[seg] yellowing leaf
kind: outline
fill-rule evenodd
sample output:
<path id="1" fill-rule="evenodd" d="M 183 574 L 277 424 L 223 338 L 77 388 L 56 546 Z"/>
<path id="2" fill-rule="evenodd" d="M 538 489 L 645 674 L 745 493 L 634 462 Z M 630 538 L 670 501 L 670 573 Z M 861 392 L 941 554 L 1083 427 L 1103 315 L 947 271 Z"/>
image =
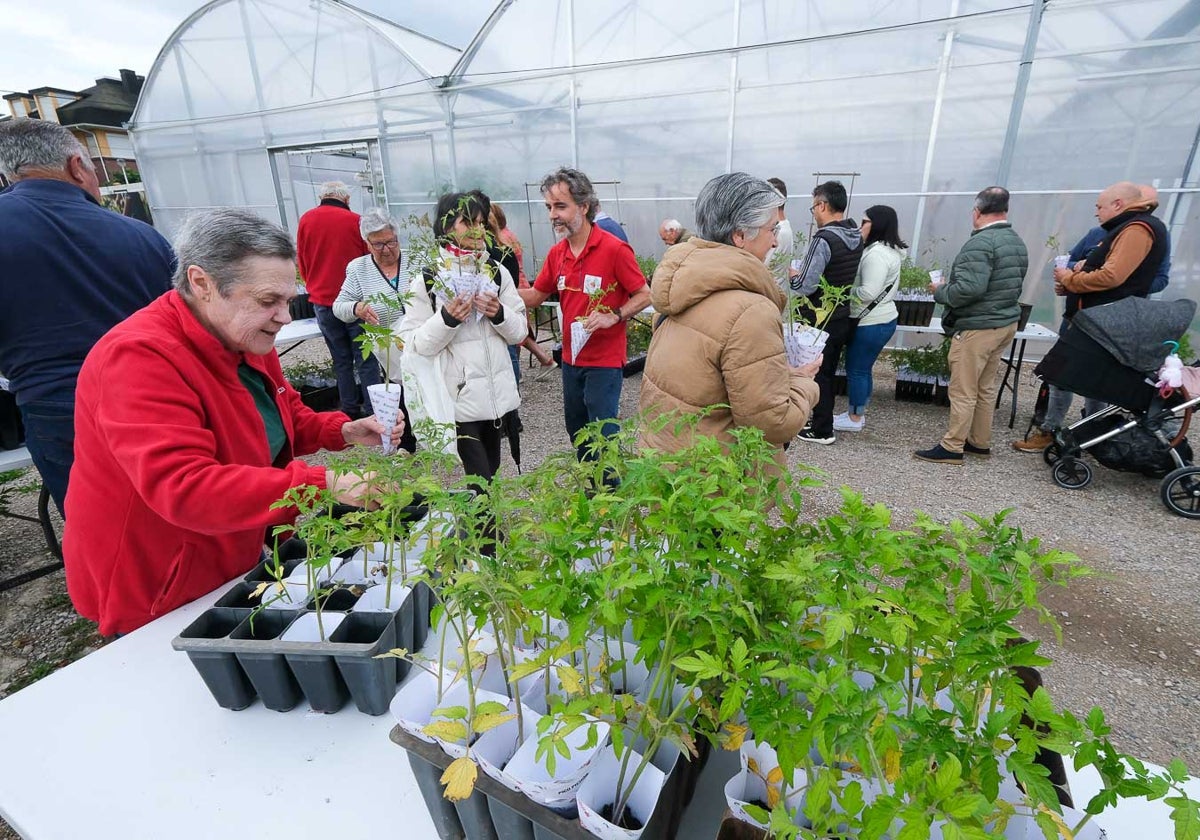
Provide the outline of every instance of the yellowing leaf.
<path id="1" fill-rule="evenodd" d="M 462 741 L 466 738 L 467 732 L 465 725 L 457 721 L 440 720 L 431 723 L 422 728 L 422 732 L 431 737 L 450 742 Z"/>
<path id="2" fill-rule="evenodd" d="M 884 756 L 884 772 L 886 779 L 890 782 L 895 782 L 898 778 L 900 774 L 901 752 L 897 749 L 887 749 Z"/>
<path id="3" fill-rule="evenodd" d="M 566 665 L 560 665 L 556 667 L 556 672 L 563 688 L 569 696 L 574 696 L 583 692 L 583 680 L 581 675 L 573 667 Z"/>
<path id="4" fill-rule="evenodd" d="M 774 787 L 767 787 L 767 802 L 769 809 L 774 809 L 781 799 L 781 793 L 779 789 Z"/>
<path id="5" fill-rule="evenodd" d="M 740 749 L 749 730 L 747 726 L 731 723 L 727 723 L 721 736 L 722 747 L 726 750 L 731 751 L 735 751 Z"/>
<path id="6" fill-rule="evenodd" d="M 755 775 L 761 776 L 761 774 L 757 760 L 752 757 L 747 757 L 747 767 L 748 771 Z"/>
<path id="7" fill-rule="evenodd" d="M 451 801 L 458 801 L 470 797 L 474 788 L 478 771 L 477 765 L 469 758 L 461 757 L 454 760 L 446 769 L 439 781 L 445 786 L 444 797 Z"/>
<path id="8" fill-rule="evenodd" d="M 511 714 L 486 714 L 477 716 L 473 722 L 473 728 L 476 734 L 481 734 L 516 718 L 515 712 Z"/>
<path id="9" fill-rule="evenodd" d="M 769 771 L 766 778 L 767 783 L 773 785 L 780 785 L 783 781 L 783 774 L 780 767 L 776 766 Z"/>

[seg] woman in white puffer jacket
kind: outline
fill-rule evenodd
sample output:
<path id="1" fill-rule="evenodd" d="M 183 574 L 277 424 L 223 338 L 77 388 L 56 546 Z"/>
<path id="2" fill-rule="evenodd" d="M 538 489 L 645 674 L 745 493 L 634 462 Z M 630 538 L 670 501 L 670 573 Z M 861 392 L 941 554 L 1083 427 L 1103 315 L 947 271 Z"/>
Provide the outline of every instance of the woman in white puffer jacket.
<path id="1" fill-rule="evenodd" d="M 398 330 L 406 346 L 422 356 L 439 357 L 449 393 L 454 398 L 458 451 L 466 474 L 490 479 L 499 470 L 504 415 L 520 406 L 520 399 L 508 348 L 523 341 L 528 331 L 525 307 L 507 270 L 488 259 L 484 238 L 483 209 L 477 198 L 468 194 L 452 193 L 440 197 L 432 227 L 440 245 L 438 269 L 413 274 L 410 285 L 410 301 Z M 487 278 L 476 295 L 454 295 L 449 286 L 455 274 L 478 274 Z"/>

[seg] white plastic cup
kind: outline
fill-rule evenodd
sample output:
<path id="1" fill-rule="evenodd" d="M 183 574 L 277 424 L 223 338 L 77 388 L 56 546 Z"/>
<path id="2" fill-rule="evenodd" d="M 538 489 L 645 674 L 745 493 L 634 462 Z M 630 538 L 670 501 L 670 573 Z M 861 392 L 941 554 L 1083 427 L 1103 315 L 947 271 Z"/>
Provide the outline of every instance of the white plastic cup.
<path id="1" fill-rule="evenodd" d="M 935 269 L 929 272 L 930 283 L 935 287 L 940 286 L 943 282 L 943 271 Z"/>
<path id="2" fill-rule="evenodd" d="M 391 454 L 396 451 L 396 445 L 391 439 L 390 431 L 395 425 L 400 411 L 401 389 L 399 385 L 391 383 L 383 383 L 368 386 L 368 394 L 376 420 L 385 428 L 382 436 L 383 454 Z"/>
<path id="3" fill-rule="evenodd" d="M 1065 255 L 1059 255 L 1054 258 L 1055 268 L 1060 268 L 1064 269 L 1069 267 L 1070 263 L 1070 254 Z"/>

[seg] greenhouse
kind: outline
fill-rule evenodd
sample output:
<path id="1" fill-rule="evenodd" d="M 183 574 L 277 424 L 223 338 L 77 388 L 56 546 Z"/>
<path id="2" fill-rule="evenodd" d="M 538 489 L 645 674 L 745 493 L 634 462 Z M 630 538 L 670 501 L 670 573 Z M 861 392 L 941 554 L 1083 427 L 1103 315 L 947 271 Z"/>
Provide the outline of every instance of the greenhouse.
<path id="1" fill-rule="evenodd" d="M 698 188 L 717 173 L 741 170 L 786 180 L 792 199 L 787 208 L 797 231 L 807 230 L 807 194 L 818 180 L 840 178 L 852 192 L 850 214 L 879 202 L 895 206 L 918 263 L 947 265 L 968 232 L 971 200 L 980 188 L 998 182 L 1013 191 L 1013 222 L 1029 246 L 1032 266 L 1044 266 L 1091 227 L 1095 194 L 1119 179 L 1156 185 L 1173 242 L 1170 298 L 1195 293 L 1200 189 L 1200 4 L 1191 0 L 1063 0 L 1014 3 L 1009 0 L 850 0 L 838 4 L 773 0 L 633 0 L 613 5 L 556 0 L 506 0 L 458 4 L 448 13 L 453 39 L 384 2 L 214 0 L 189 17 L 165 44 L 150 73 L 131 127 L 155 219 L 170 234 L 191 209 L 231 205 L 248 207 L 295 230 L 299 215 L 317 203 L 317 184 L 334 178 L 352 184 L 354 209 L 385 203 L 398 218 L 427 211 L 443 190 L 478 187 L 504 203 L 534 265 L 553 241 L 536 186 L 544 174 L 563 163 L 585 170 L 597 184 L 604 208 L 623 223 L 638 254 L 659 254 L 658 222 L 674 216 L 689 225 Z M 1050 271 L 1030 271 L 1023 294 L 1043 324 L 1055 321 Z"/>

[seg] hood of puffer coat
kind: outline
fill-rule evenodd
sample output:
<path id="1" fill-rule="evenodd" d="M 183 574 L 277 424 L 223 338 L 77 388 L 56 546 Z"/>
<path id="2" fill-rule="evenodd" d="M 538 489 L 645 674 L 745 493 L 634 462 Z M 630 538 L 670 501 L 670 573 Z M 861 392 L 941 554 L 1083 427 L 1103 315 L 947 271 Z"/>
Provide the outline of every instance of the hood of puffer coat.
<path id="1" fill-rule="evenodd" d="M 651 291 L 652 304 L 657 313 L 676 316 L 716 292 L 728 290 L 743 290 L 763 295 L 772 301 L 782 313 L 787 300 L 763 262 L 747 251 L 732 246 L 695 238 L 668 249 L 654 274 Z"/>

